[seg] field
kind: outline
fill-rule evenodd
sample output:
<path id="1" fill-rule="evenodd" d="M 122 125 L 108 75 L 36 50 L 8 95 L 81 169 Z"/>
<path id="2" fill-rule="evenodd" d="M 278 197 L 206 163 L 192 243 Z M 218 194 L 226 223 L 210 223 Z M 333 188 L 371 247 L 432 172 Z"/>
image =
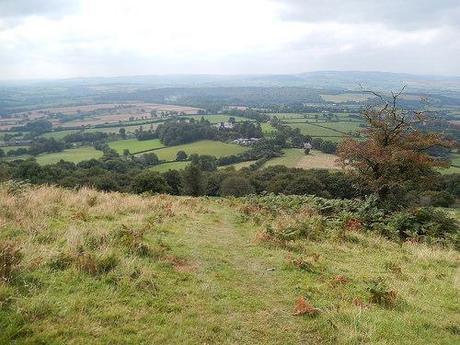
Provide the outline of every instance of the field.
<path id="1" fill-rule="evenodd" d="M 392 242 L 370 232 L 352 231 L 324 233 L 315 240 L 299 239 L 280 243 L 267 237 L 265 223 L 254 220 L 244 211 L 252 206 L 236 199 L 187 198 L 163 195 L 147 197 L 115 193 L 100 193 L 86 189 L 72 191 L 50 187 L 16 190 L 0 187 L 1 244 L 12 240 L 11 248 L 18 248 L 20 255 L 4 282 L 0 283 L 0 343 L 5 344 L 345 344 L 456 344 L 458 340 L 458 252 L 411 242 L 403 243 Z M 375 299 L 376 294 L 390 292 L 395 304 L 387 306 Z M 282 226 L 291 220 L 278 214 L 270 223 Z M 304 308 L 300 302 L 302 298 L 312 305 Z M 374 282 L 384 282 L 376 290 Z M 308 213 L 305 218 L 316 216 Z"/>
<path id="2" fill-rule="evenodd" d="M 311 150 L 310 155 L 305 155 L 304 150 L 300 149 L 286 149 L 283 156 L 272 159 L 267 162 L 264 167 L 279 165 L 283 165 L 290 168 L 315 169 L 340 169 L 336 163 L 337 156 L 333 155 L 324 153 L 316 150 Z"/>
<path id="3" fill-rule="evenodd" d="M 289 126 L 293 128 L 299 128 L 302 134 L 309 135 L 313 137 L 320 137 L 326 140 L 335 141 L 339 141 L 345 134 L 335 131 L 331 129 L 317 126 L 312 124 L 304 123 L 288 123 Z"/>
<path id="4" fill-rule="evenodd" d="M 88 160 L 94 158 L 98 158 L 102 157 L 103 153 L 97 150 L 92 147 L 81 147 L 79 148 L 71 149 L 67 149 L 61 152 L 55 153 L 43 154 L 36 157 L 37 162 L 42 165 L 53 164 L 58 162 L 61 160 L 77 163 L 84 160 Z"/>
<path id="5" fill-rule="evenodd" d="M 174 162 L 169 162 L 154 166 L 149 170 L 160 172 L 158 173 L 163 173 L 170 170 L 183 170 L 191 162 L 187 161 L 178 161 L 180 162 L 172 161 Z"/>
<path id="6" fill-rule="evenodd" d="M 189 115 L 185 116 L 188 118 L 192 118 L 196 120 L 200 120 L 202 117 L 212 123 L 228 122 L 229 118 L 233 117 L 229 115 L 221 115 L 217 114 L 219 115 Z M 253 121 L 250 119 L 246 118 L 237 116 L 233 116 L 234 117 L 237 122 L 246 121 Z"/>
<path id="7" fill-rule="evenodd" d="M 158 139 L 146 140 L 141 141 L 136 139 L 128 139 L 126 140 L 120 140 L 108 143 L 110 147 L 115 150 L 119 153 L 122 154 L 125 149 L 129 150 L 131 154 L 135 154 L 139 152 L 147 151 L 157 149 L 165 146 Z"/>
<path id="8" fill-rule="evenodd" d="M 208 140 L 204 140 L 202 141 L 198 141 L 193 143 L 167 147 L 154 151 L 160 159 L 164 160 L 171 161 L 176 159 L 176 155 L 178 151 L 185 151 L 187 155 L 195 153 L 202 155 L 212 155 L 219 158 L 220 157 L 236 154 L 246 151 L 248 149 L 241 146 L 234 144 L 229 144 L 221 142 Z"/>
<path id="9" fill-rule="evenodd" d="M 360 93 L 341 93 L 343 94 L 333 95 L 328 95 L 324 94 L 320 95 L 322 99 L 328 102 L 339 103 L 352 101 L 353 102 L 363 102 L 371 98 L 375 98 L 376 97 L 371 95 Z"/>
<path id="10" fill-rule="evenodd" d="M 28 146 L 4 146 L 0 147 L 0 149 L 1 149 L 6 153 L 12 150 L 16 150 L 20 148 L 28 148 Z"/>
<path id="11" fill-rule="evenodd" d="M 117 124 L 121 122 L 131 122 L 152 120 L 151 111 L 156 111 L 158 116 L 165 113 L 174 112 L 181 114 L 192 115 L 197 113 L 201 109 L 193 107 L 151 103 L 130 103 L 120 103 L 92 104 L 72 106 L 68 106 L 44 108 L 13 114 L 13 118 L 0 123 L 0 129 L 7 129 L 15 125 L 21 125 L 32 119 L 47 119 L 51 121 L 55 127 L 77 127 L 92 126 L 104 124 Z"/>

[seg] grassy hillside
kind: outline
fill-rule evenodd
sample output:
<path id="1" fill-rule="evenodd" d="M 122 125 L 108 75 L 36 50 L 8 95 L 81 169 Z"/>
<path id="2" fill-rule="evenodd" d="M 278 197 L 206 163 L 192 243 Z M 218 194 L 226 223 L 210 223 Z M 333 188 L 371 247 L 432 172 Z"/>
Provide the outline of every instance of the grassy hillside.
<path id="1" fill-rule="evenodd" d="M 253 203 L 241 200 L 176 197 L 163 195 L 146 197 L 113 193 L 107 194 L 90 190 L 70 191 L 50 187 L 24 188 L 4 184 L 0 189 L 0 247 L 2 264 L 0 290 L 0 343 L 31 344 L 43 343 L 101 344 L 300 344 L 355 344 L 359 343 L 386 344 L 404 343 L 409 344 L 454 344 L 460 331 L 458 324 L 458 252 L 414 243 L 399 244 L 355 228 L 344 231 L 321 228 L 313 208 L 304 207 L 295 215 L 315 225 L 316 235 L 308 239 L 282 240 L 273 238 L 270 233 L 291 225 L 293 217 L 281 212 L 271 216 Z"/>

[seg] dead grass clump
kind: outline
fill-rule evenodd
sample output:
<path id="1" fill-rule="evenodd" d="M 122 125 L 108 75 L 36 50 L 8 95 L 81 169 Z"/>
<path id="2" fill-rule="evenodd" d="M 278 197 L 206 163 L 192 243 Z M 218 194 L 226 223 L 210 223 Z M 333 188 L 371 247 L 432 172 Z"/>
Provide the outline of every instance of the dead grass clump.
<path id="1" fill-rule="evenodd" d="M 319 308 L 315 308 L 310 302 L 303 297 L 300 297 L 296 302 L 294 309 L 294 316 L 299 316 L 304 315 L 315 316 L 319 314 L 320 313 L 320 309 Z"/>
<path id="2" fill-rule="evenodd" d="M 379 278 L 374 280 L 369 283 L 368 290 L 370 293 L 370 302 L 381 306 L 387 308 L 392 308 L 396 306 L 397 300 L 397 295 L 396 291 L 390 289 L 382 278 Z"/>
<path id="3" fill-rule="evenodd" d="M 332 286 L 336 287 L 337 286 L 344 285 L 348 284 L 349 280 L 348 278 L 342 275 L 336 275 L 331 281 Z"/>
<path id="4" fill-rule="evenodd" d="M 22 256 L 19 246 L 15 242 L 9 241 L 0 241 L 0 282 L 8 282 L 12 279 L 14 274 L 17 270 L 19 264 L 21 260 Z"/>
<path id="5" fill-rule="evenodd" d="M 91 275 L 98 275 L 107 273 L 114 269 L 118 265 L 119 261 L 117 256 L 113 252 L 109 252 L 101 253 L 97 255 L 93 253 L 89 252 L 82 252 L 73 257 L 73 262 L 76 268 L 81 271 L 87 273 Z"/>
<path id="6" fill-rule="evenodd" d="M 289 254 L 288 260 L 289 264 L 296 268 L 297 269 L 308 272 L 315 272 L 316 270 L 313 260 L 304 258 L 299 256 L 294 258 L 290 255 Z"/>
<path id="7" fill-rule="evenodd" d="M 117 242 L 125 247 L 132 253 L 134 253 L 140 256 L 151 256 L 151 250 L 149 246 L 144 242 L 144 231 L 141 229 L 137 229 L 131 228 L 122 223 L 120 228 L 115 231 L 114 235 L 116 242 Z"/>
<path id="8" fill-rule="evenodd" d="M 317 216 L 306 216 L 302 214 L 295 215 L 289 214 L 284 214 L 277 217 L 266 225 L 266 229 L 268 234 L 284 240 L 292 240 L 300 238 L 310 240 L 317 240 L 326 238 L 327 230 L 324 218 Z"/>

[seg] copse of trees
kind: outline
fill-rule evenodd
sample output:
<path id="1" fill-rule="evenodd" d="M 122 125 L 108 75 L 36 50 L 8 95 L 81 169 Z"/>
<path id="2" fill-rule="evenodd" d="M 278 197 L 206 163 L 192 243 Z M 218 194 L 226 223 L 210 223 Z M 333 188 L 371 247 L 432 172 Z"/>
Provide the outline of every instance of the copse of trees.
<path id="1" fill-rule="evenodd" d="M 203 118 L 199 121 L 169 121 L 158 126 L 155 133 L 164 145 L 171 146 L 188 143 L 205 139 L 216 139 L 218 130 L 217 128 L 211 125 L 211 123 Z"/>

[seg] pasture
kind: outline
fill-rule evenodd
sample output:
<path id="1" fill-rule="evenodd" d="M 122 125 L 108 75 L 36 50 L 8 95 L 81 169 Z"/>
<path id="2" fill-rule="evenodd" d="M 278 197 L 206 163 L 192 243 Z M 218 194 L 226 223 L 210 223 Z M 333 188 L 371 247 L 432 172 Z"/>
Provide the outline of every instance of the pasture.
<path id="1" fill-rule="evenodd" d="M 121 155 L 125 149 L 129 150 L 131 154 L 135 154 L 141 152 L 158 149 L 164 147 L 164 146 L 159 139 L 144 140 L 142 141 L 135 139 L 129 139 L 125 140 L 121 140 L 115 141 L 108 143 L 109 147 L 117 151 Z"/>
<path id="2" fill-rule="evenodd" d="M 274 166 L 278 165 L 282 165 L 290 168 L 313 169 L 339 169 L 339 167 L 336 163 L 337 156 L 330 154 L 323 153 L 319 151 L 315 150 L 311 150 L 310 155 L 305 155 L 304 150 L 302 149 L 286 149 L 283 156 L 271 159 L 266 164 L 265 162 L 264 167 Z"/>
<path id="3" fill-rule="evenodd" d="M 191 143 L 163 148 L 154 151 L 158 156 L 161 160 L 172 161 L 176 160 L 176 155 L 178 151 L 185 151 L 187 155 L 195 154 L 206 155 L 211 155 L 219 158 L 225 156 L 241 153 L 247 150 L 247 148 L 234 144 L 229 144 L 217 141 L 207 140 L 204 140 Z"/>
<path id="4" fill-rule="evenodd" d="M 332 95 L 322 94 L 320 95 L 323 100 L 327 102 L 339 103 L 348 102 L 364 102 L 368 100 L 369 99 L 375 98 L 375 96 L 367 94 L 361 93 L 341 93 L 343 94 Z"/>
<path id="5" fill-rule="evenodd" d="M 172 161 L 174 162 L 170 162 L 162 163 L 162 164 L 151 167 L 150 170 L 155 171 L 162 173 L 166 172 L 170 170 L 182 170 L 191 162 L 187 161 Z"/>
<path id="6" fill-rule="evenodd" d="M 94 158 L 96 159 L 102 157 L 103 153 L 97 150 L 92 147 L 81 147 L 73 149 L 68 149 L 61 152 L 55 153 L 41 154 L 36 157 L 37 162 L 41 165 L 45 165 L 57 163 L 61 160 L 76 163 Z"/>

